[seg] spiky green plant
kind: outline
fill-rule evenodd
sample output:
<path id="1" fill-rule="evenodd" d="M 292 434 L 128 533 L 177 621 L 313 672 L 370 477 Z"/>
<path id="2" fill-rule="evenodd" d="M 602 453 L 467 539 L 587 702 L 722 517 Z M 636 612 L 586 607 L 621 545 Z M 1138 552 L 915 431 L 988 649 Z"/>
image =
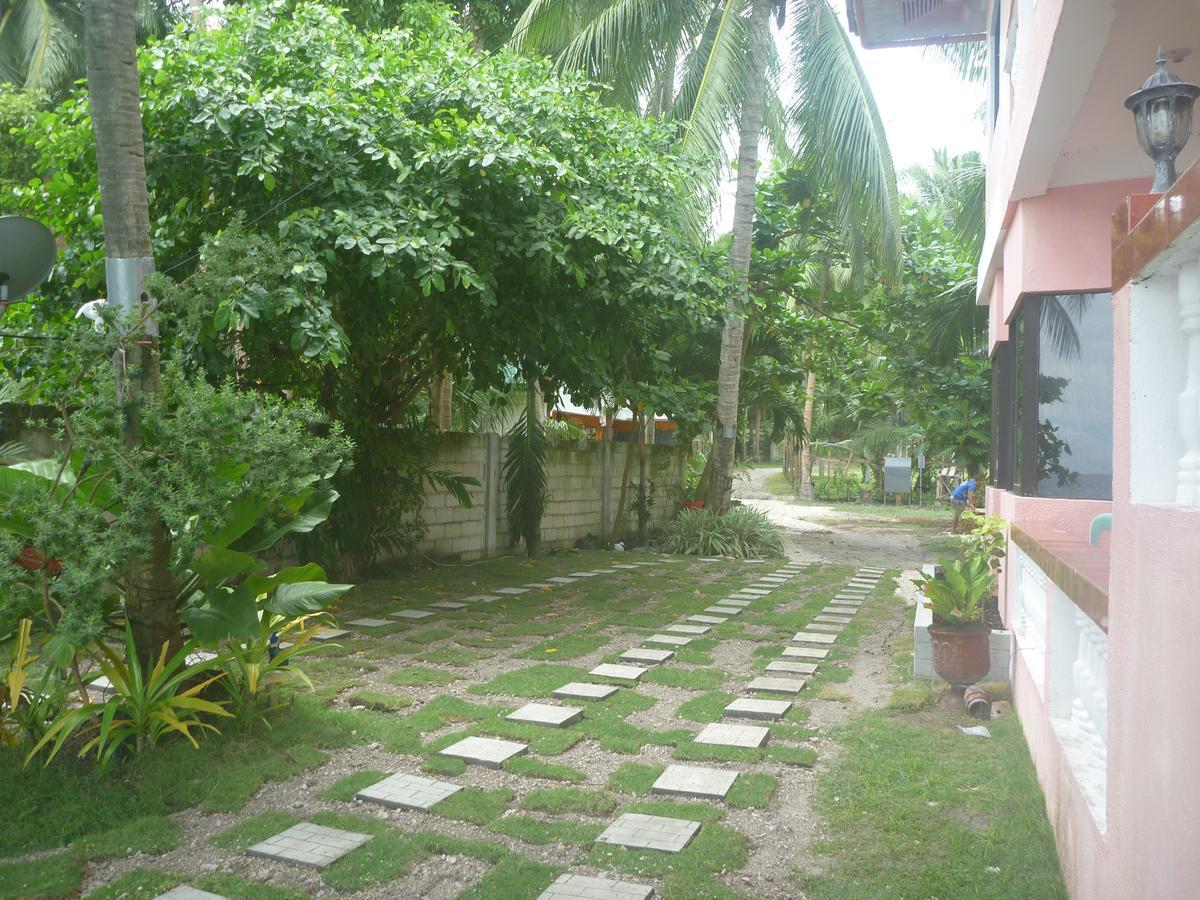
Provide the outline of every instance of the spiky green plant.
<path id="1" fill-rule="evenodd" d="M 547 485 L 546 470 L 546 442 L 545 431 L 540 421 L 527 410 L 506 435 L 507 442 L 503 472 L 507 495 L 507 505 L 513 545 L 524 539 L 528 555 L 536 556 L 540 543 L 540 526 L 545 506 Z"/>
<path id="2" fill-rule="evenodd" d="M 733 506 L 723 517 L 710 509 L 682 510 L 666 532 L 663 547 L 667 552 L 703 556 L 725 556 L 745 558 L 783 555 L 783 543 L 780 531 L 762 512 L 745 506 Z"/>

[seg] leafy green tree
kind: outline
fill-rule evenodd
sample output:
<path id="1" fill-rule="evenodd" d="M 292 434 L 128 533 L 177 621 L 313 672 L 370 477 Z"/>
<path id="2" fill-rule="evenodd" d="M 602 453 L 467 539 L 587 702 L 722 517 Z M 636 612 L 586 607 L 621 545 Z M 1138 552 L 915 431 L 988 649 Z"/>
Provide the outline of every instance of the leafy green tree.
<path id="1" fill-rule="evenodd" d="M 407 3 L 403 27 L 381 32 L 360 29 L 323 5 L 278 2 L 228 10 L 221 29 L 178 32 L 143 52 L 145 124 L 153 238 L 160 268 L 180 284 L 159 286 L 167 349 L 191 372 L 313 401 L 348 430 L 357 447 L 354 472 L 340 476 L 334 553 L 372 556 L 391 527 L 409 517 L 412 479 L 397 473 L 396 464 L 412 449 L 405 427 L 418 419 L 431 377 L 445 368 L 483 388 L 503 385 L 505 370 L 531 371 L 581 397 L 599 396 L 635 360 L 639 372 L 666 369 L 658 337 L 664 324 L 704 318 L 720 284 L 688 222 L 697 168 L 671 153 L 672 137 L 663 125 L 601 106 L 592 86 L 575 77 L 554 77 L 546 61 L 502 53 L 482 60 L 444 7 Z M 90 203 L 95 187 L 90 129 L 80 101 L 68 99 L 31 135 L 45 180 L 20 188 L 13 199 L 69 237 L 54 291 L 71 301 L 94 296 L 103 275 Z"/>
<path id="2" fill-rule="evenodd" d="M 609 85 L 612 102 L 679 121 L 682 149 L 706 156 L 714 173 L 724 165 L 724 139 L 734 123 L 738 134 L 737 183 L 729 263 L 737 288 L 728 294 L 720 360 L 713 473 L 707 496 L 709 507 L 725 511 L 731 493 L 751 249 L 759 141 L 765 131 L 779 142 L 789 122 L 800 134 L 799 151 L 835 198 L 842 222 L 855 223 L 869 246 L 892 268 L 899 254 L 895 180 L 884 131 L 868 86 L 848 39 L 827 0 L 804 0 L 790 5 L 780 0 L 668 0 L 652 3 L 623 0 L 532 0 L 518 26 L 520 45 L 553 56 L 562 69 L 581 71 Z M 790 65 L 785 73 L 775 55 L 768 21 L 776 13 L 780 28 L 789 23 Z M 785 112 L 771 86 L 781 73 L 797 87 L 794 104 Z"/>

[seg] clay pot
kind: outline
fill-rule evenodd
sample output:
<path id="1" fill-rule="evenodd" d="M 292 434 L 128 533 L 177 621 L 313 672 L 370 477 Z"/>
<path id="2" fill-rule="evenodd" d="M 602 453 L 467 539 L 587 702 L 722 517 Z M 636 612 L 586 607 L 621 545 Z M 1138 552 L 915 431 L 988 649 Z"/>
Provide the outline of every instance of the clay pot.
<path id="1" fill-rule="evenodd" d="M 705 500 L 688 500 L 682 502 L 682 508 L 690 510 L 695 510 L 704 508 L 705 504 Z"/>
<path id="2" fill-rule="evenodd" d="M 989 629 L 983 622 L 966 625 L 931 624 L 928 629 L 932 644 L 933 666 L 938 675 L 949 683 L 962 686 L 973 684 L 986 675 L 990 668 Z"/>

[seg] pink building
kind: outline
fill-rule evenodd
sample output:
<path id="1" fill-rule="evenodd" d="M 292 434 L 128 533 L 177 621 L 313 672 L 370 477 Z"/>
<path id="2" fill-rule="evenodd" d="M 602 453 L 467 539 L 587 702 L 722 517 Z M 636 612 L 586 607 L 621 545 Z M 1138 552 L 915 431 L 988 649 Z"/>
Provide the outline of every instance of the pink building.
<path id="1" fill-rule="evenodd" d="M 989 307 L 994 382 L 992 470 L 986 505 L 1010 522 L 1010 551 L 1001 585 L 1001 609 L 1014 638 L 1011 671 L 1017 709 L 1045 795 L 1069 891 L 1078 898 L 1188 898 L 1200 896 L 1200 718 L 1192 693 L 1200 683 L 1200 170 L 1196 137 L 1179 158 L 1181 177 L 1166 194 L 1148 195 L 1154 165 L 1139 147 L 1125 99 L 1153 72 L 1157 48 L 1166 48 L 1169 69 L 1185 81 L 1200 82 L 1200 0 L 849 0 L 852 20 L 867 47 L 985 37 L 990 63 L 987 239 L 979 268 L 979 302 Z M 1112 512 L 1112 532 L 1091 529 L 1098 514 Z"/>

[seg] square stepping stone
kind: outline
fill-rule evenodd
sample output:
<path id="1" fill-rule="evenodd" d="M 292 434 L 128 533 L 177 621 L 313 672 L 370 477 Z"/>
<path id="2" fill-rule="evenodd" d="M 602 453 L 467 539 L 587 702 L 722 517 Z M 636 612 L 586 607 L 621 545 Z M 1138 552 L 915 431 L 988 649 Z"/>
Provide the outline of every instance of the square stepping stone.
<path id="1" fill-rule="evenodd" d="M 358 627 L 369 628 L 377 628 L 397 624 L 387 619 L 383 619 L 368 617 L 348 621 L 350 622 L 346 624 Z"/>
<path id="2" fill-rule="evenodd" d="M 753 559 L 743 559 L 742 562 L 746 564 L 760 564 L 765 562 L 767 560 L 755 558 Z"/>
<path id="3" fill-rule="evenodd" d="M 755 584 L 772 585 L 778 585 L 786 583 L 789 579 L 787 577 L 779 576 L 764 576 L 756 581 Z"/>
<path id="4" fill-rule="evenodd" d="M 165 893 L 157 896 L 156 900 L 227 900 L 224 896 L 205 891 L 185 885 L 180 885 Z"/>
<path id="5" fill-rule="evenodd" d="M 799 694 L 806 684 L 807 679 L 793 679 L 763 676 L 752 679 L 748 687 L 749 690 L 770 693 L 793 695 Z"/>
<path id="6" fill-rule="evenodd" d="M 734 599 L 748 601 L 752 601 L 762 599 L 758 594 L 748 594 L 740 591 L 730 595 Z"/>
<path id="7" fill-rule="evenodd" d="M 710 768 L 670 764 L 653 784 L 651 790 L 652 794 L 672 796 L 695 797 L 705 799 L 724 799 L 737 777 L 738 772 Z"/>
<path id="8" fill-rule="evenodd" d="M 588 578 L 597 576 L 601 573 L 594 571 L 588 571 L 586 572 L 577 572 L 569 573 L 569 577 L 578 578 Z"/>
<path id="9" fill-rule="evenodd" d="M 792 641 L 812 643 L 827 645 L 834 643 L 837 636 L 827 634 L 815 633 L 806 631 L 802 631 L 793 636 Z"/>
<path id="10" fill-rule="evenodd" d="M 838 607 L 844 609 L 851 610 L 854 614 L 860 609 L 862 605 L 860 601 L 855 601 L 835 598 L 834 600 L 830 601 L 830 606 Z"/>
<path id="11" fill-rule="evenodd" d="M 636 883 L 581 875 L 563 874 L 540 895 L 537 900 L 650 900 L 654 895 L 653 887 Z"/>
<path id="12" fill-rule="evenodd" d="M 766 727 L 754 726 L 733 725 L 721 723 L 710 723 L 704 727 L 693 741 L 697 743 L 745 748 L 758 748 L 764 746 L 769 738 L 769 731 Z"/>
<path id="13" fill-rule="evenodd" d="M 664 634 L 655 634 L 646 638 L 644 642 L 664 644 L 671 646 L 686 646 L 694 639 L 680 636 Z"/>
<path id="14" fill-rule="evenodd" d="M 706 634 L 711 631 L 711 627 L 705 626 L 681 624 L 673 624 L 664 628 L 664 632 L 672 632 L 681 634 L 697 636 Z"/>
<path id="15" fill-rule="evenodd" d="M 769 720 L 780 719 L 790 710 L 792 702 L 784 700 L 767 700 L 748 698 L 739 698 L 725 707 L 724 716 L 760 720 Z"/>
<path id="16" fill-rule="evenodd" d="M 644 675 L 647 670 L 639 667 L 605 663 L 599 665 L 588 673 L 595 677 L 637 681 Z"/>
<path id="17" fill-rule="evenodd" d="M 331 828 L 303 822 L 246 849 L 246 855 L 298 863 L 323 869 L 353 850 L 361 846 L 371 839 L 372 835 Z"/>
<path id="18" fill-rule="evenodd" d="M 613 574 L 617 573 L 617 569 L 613 568 L 607 568 L 603 569 L 596 569 L 595 572 L 597 574 Z"/>
<path id="19" fill-rule="evenodd" d="M 639 648 L 632 648 L 621 654 L 620 660 L 649 665 L 656 665 L 670 659 L 675 655 L 674 651 L 666 650 Z"/>
<path id="20" fill-rule="evenodd" d="M 788 661 L 778 660 L 770 662 L 765 668 L 769 672 L 779 672 L 791 674 L 811 675 L 816 673 L 818 666 L 813 663 L 792 662 Z"/>
<path id="21" fill-rule="evenodd" d="M 869 593 L 869 591 L 862 591 L 854 589 L 845 589 L 836 595 L 837 598 L 841 598 L 860 601 L 864 601 Z"/>
<path id="22" fill-rule="evenodd" d="M 459 785 L 405 773 L 396 773 L 356 793 L 356 799 L 382 804 L 387 807 L 424 811 L 462 789 Z"/>
<path id="23" fill-rule="evenodd" d="M 523 594 L 529 592 L 530 588 L 520 587 L 506 587 L 502 588 L 496 589 L 495 593 L 503 595 L 507 595 L 511 596 Z"/>
<path id="24" fill-rule="evenodd" d="M 721 606 L 744 608 L 751 606 L 751 601 L 730 597 L 719 601 Z"/>
<path id="25" fill-rule="evenodd" d="M 440 601 L 428 605 L 428 609 L 434 609 L 450 611 L 463 609 L 467 608 L 467 604 L 449 601 Z"/>
<path id="26" fill-rule="evenodd" d="M 500 768 L 507 759 L 523 754 L 527 751 L 527 744 L 492 738 L 470 736 L 440 751 L 440 755 L 448 756 L 462 759 L 466 762 L 478 764 L 490 768 Z"/>
<path id="27" fill-rule="evenodd" d="M 326 641 L 338 639 L 350 636 L 352 632 L 342 629 L 323 629 L 313 635 L 312 640 L 319 641 Z"/>
<path id="28" fill-rule="evenodd" d="M 749 595 L 753 598 L 767 596 L 771 593 L 771 589 L 749 587 L 751 588 L 743 588 L 739 593 L 743 595 Z"/>
<path id="29" fill-rule="evenodd" d="M 560 577 L 553 577 L 546 580 L 556 584 L 571 584 L 575 583 L 580 579 L 558 576 Z"/>
<path id="30" fill-rule="evenodd" d="M 810 659 L 825 659 L 828 655 L 829 651 L 824 649 L 805 647 L 785 647 L 781 654 L 786 657 L 796 657 Z"/>
<path id="31" fill-rule="evenodd" d="M 713 614 L 729 616 L 741 614 L 744 610 L 739 607 L 728 607 L 718 605 L 705 608 L 704 612 Z"/>
<path id="32" fill-rule="evenodd" d="M 554 727 L 564 727 L 575 723 L 583 718 L 583 709 L 579 707 L 569 707 L 533 702 L 529 703 L 505 717 L 510 720 Z"/>
<path id="33" fill-rule="evenodd" d="M 838 625 L 845 625 L 850 623 L 852 619 L 848 617 L 823 612 L 814 617 L 814 621 L 817 622 Z"/>
<path id="34" fill-rule="evenodd" d="M 613 564 L 613 569 L 624 570 L 630 570 L 638 568 L 638 566 L 630 564 Z"/>
<path id="35" fill-rule="evenodd" d="M 571 682 L 556 689 L 552 692 L 555 697 L 568 699 L 603 700 L 620 690 L 618 687 L 609 685 L 578 682 Z"/>
<path id="36" fill-rule="evenodd" d="M 626 813 L 619 817 L 597 838 L 598 842 L 638 849 L 650 849 L 676 853 L 685 848 L 701 827 L 700 822 L 635 813 Z"/>
<path id="37" fill-rule="evenodd" d="M 805 627 L 809 632 L 818 632 L 830 634 L 840 634 L 844 629 L 844 625 L 838 624 L 831 624 L 823 622 L 814 622 Z"/>
<path id="38" fill-rule="evenodd" d="M 708 615 L 695 615 L 687 617 L 686 621 L 690 622 L 701 623 L 707 625 L 713 625 L 722 624 L 728 621 L 728 618 Z"/>
<path id="39" fill-rule="evenodd" d="M 497 595 L 472 595 L 466 597 L 460 598 L 460 602 L 467 603 L 475 603 L 479 602 L 484 603 L 493 603 L 503 598 Z"/>
<path id="40" fill-rule="evenodd" d="M 555 585 L 547 582 L 536 582 L 523 585 L 525 587 L 531 589 L 551 589 L 555 587 Z"/>
<path id="41" fill-rule="evenodd" d="M 417 610 L 407 609 L 394 612 L 389 614 L 393 618 L 398 618 L 412 620 L 419 620 L 427 618 L 434 617 L 435 613 L 425 610 Z"/>

